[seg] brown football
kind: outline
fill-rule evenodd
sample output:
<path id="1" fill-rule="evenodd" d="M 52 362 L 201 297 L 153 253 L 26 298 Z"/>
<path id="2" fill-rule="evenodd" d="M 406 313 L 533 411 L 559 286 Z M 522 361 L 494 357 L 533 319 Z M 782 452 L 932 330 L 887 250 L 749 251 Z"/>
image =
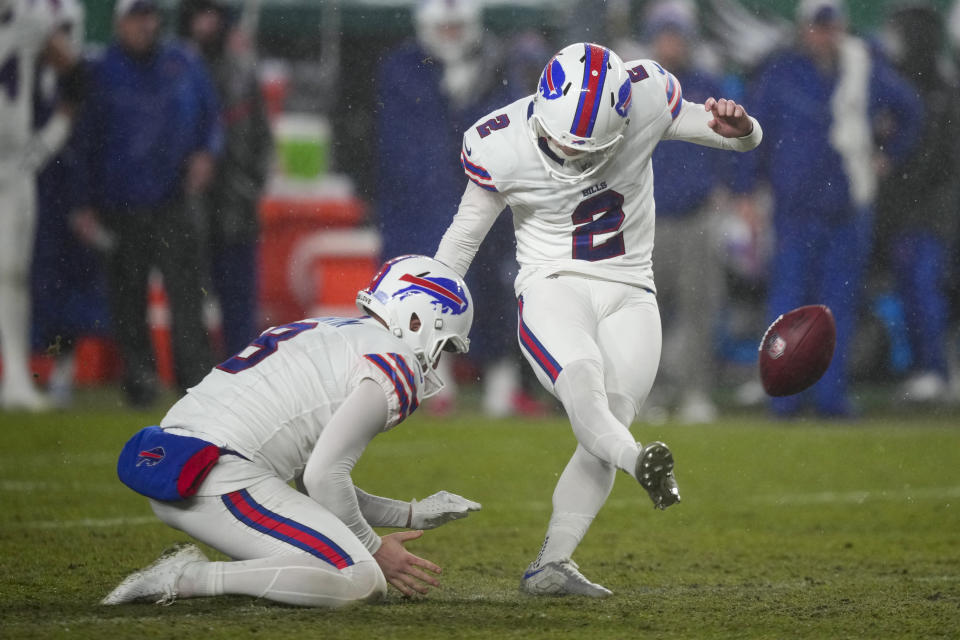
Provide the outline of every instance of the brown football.
<path id="1" fill-rule="evenodd" d="M 761 382 L 766 393 L 772 396 L 784 396 L 796 394 L 808 388 L 819 380 L 829 366 L 834 352 L 836 340 L 836 328 L 832 312 L 825 305 L 808 305 L 793 310 L 778 317 L 768 328 L 761 341 L 759 349 L 759 366 Z"/>

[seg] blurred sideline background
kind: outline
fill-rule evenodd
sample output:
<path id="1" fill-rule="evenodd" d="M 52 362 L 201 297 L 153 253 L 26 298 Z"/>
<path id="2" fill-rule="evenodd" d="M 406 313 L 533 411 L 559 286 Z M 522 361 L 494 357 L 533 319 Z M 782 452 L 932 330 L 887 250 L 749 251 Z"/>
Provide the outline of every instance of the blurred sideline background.
<path id="1" fill-rule="evenodd" d="M 355 315 L 353 296 L 365 284 L 379 263 L 381 242 L 376 226 L 375 125 L 377 68 L 388 52 L 413 35 L 412 2 L 367 0 L 239 0 L 224 2 L 239 11 L 257 57 L 260 78 L 277 145 L 274 170 L 261 204 L 259 327 L 264 328 L 310 315 Z M 756 251 L 756 247 L 742 247 L 735 222 L 724 230 L 729 298 L 717 325 L 716 350 L 721 366 L 717 387 L 731 403 L 754 404 L 762 401 L 755 384 L 755 347 L 765 326 L 763 266 L 737 253 Z M 507 41 L 534 32 L 552 51 L 575 39 L 603 42 L 611 37 L 608 17 L 619 12 L 632 17 L 626 27 L 640 29 L 638 18 L 646 2 L 576 2 L 569 0 L 485 1 L 484 29 Z M 867 305 L 854 351 L 852 378 L 856 383 L 891 384 L 905 369 L 904 356 L 889 322 Z M 80 386 L 98 386 L 118 380 L 121 365 L 108 331 L 93 331 L 77 340 L 75 382 Z M 797 2 L 787 0 L 698 1 L 703 37 L 725 48 L 717 15 L 736 5 L 767 25 L 791 25 Z M 172 379 L 168 314 L 161 281 L 155 277 L 150 290 L 150 318 L 160 379 L 169 385 Z M 85 0 L 84 47 L 94 52 L 111 40 L 114 4 L 107 0 Z M 874 34 L 895 2 L 849 1 L 850 30 L 864 36 Z M 33 367 L 39 383 L 47 383 L 58 344 L 37 344 Z M 723 71 L 730 87 L 736 87 L 750 69 L 734 55 L 723 56 Z M 165 31 L 172 36 L 176 24 L 177 0 L 161 0 Z M 467 383 L 478 378 L 478 369 L 467 360 L 457 364 L 457 377 Z M 216 304 L 209 304 L 207 324 L 216 337 L 219 322 Z M 935 0 L 929 4 L 947 13 L 951 0 Z M 591 24 L 580 18 L 592 10 L 597 17 Z M 953 360 L 957 342 L 952 332 L 949 350 Z"/>

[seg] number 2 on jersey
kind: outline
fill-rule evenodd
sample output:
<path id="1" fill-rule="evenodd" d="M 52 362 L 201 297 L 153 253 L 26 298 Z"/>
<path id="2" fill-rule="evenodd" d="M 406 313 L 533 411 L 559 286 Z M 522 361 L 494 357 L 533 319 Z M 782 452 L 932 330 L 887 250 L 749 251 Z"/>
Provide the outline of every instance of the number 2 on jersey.
<path id="1" fill-rule="evenodd" d="M 215 368 L 233 374 L 246 370 L 261 362 L 270 355 L 276 352 L 280 342 L 288 340 L 305 331 L 316 327 L 318 323 L 312 321 L 308 322 L 297 322 L 271 328 L 265 331 L 245 348 L 241 351 Z"/>
<path id="2" fill-rule="evenodd" d="M 502 129 L 508 126 L 510 123 L 509 117 L 505 114 L 500 114 L 475 127 L 481 139 L 487 136 L 493 131 Z"/>
<path id="3" fill-rule="evenodd" d="M 624 196 L 615 191 L 604 191 L 578 204 L 572 215 L 572 221 L 576 228 L 572 235 L 572 258 L 578 260 L 597 261 L 611 258 L 625 254 L 623 232 L 619 230 L 625 218 L 623 208 Z M 595 237 L 604 234 L 614 234 L 596 245 Z"/>

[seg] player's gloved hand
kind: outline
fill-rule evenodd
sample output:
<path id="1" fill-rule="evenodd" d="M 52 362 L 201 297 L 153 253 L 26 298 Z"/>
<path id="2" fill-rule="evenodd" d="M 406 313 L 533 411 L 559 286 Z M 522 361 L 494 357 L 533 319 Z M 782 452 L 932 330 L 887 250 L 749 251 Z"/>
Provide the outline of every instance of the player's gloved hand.
<path id="1" fill-rule="evenodd" d="M 408 527 L 414 529 L 432 529 L 450 521 L 466 517 L 468 512 L 481 510 L 481 504 L 472 501 L 455 494 L 445 491 L 440 491 L 420 501 L 411 500 L 410 520 Z"/>

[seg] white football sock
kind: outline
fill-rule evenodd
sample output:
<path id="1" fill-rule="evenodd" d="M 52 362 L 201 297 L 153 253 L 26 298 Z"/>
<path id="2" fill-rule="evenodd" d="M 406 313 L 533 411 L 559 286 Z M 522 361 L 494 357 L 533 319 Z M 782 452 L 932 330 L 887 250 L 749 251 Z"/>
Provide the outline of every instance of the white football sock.
<path id="1" fill-rule="evenodd" d="M 514 395 L 520 387 L 520 372 L 519 367 L 513 358 L 503 358 L 489 365 L 483 372 L 483 386 L 482 407 L 485 414 L 491 417 L 504 417 L 510 415 L 513 410 Z"/>
<path id="2" fill-rule="evenodd" d="M 325 562 L 302 556 L 291 555 L 230 562 L 200 562 L 187 565 L 178 583 L 179 598 L 225 595 L 247 595 L 298 606 L 334 608 L 357 602 L 377 599 L 386 594 L 386 581 L 375 560 L 361 561 L 340 571 Z"/>
<path id="3" fill-rule="evenodd" d="M 591 454 L 583 446 L 579 446 L 561 475 L 553 495 L 553 512 L 545 540 L 538 559 L 538 564 L 559 560 L 569 559 L 585 535 L 595 516 L 606 500 L 614 483 L 616 471 L 614 467 Z"/>
<path id="4" fill-rule="evenodd" d="M 8 394 L 21 395 L 32 395 L 36 393 L 29 367 L 30 350 L 29 345 L 30 296 L 25 282 L 19 279 L 16 274 L 0 275 L 0 347 L 3 359 L 3 386 Z"/>

